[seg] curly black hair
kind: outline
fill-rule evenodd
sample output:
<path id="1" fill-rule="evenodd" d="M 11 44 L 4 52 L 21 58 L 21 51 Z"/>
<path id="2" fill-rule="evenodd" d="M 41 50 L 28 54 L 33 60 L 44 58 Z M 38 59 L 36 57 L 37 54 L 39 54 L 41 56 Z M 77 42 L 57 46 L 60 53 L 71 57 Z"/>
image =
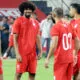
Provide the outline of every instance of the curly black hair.
<path id="1" fill-rule="evenodd" d="M 19 5 L 19 10 L 21 13 L 22 14 L 23 14 L 25 9 L 29 9 L 33 11 L 31 12 L 34 12 L 36 8 L 36 7 L 32 2 L 28 1 L 24 2 Z"/>

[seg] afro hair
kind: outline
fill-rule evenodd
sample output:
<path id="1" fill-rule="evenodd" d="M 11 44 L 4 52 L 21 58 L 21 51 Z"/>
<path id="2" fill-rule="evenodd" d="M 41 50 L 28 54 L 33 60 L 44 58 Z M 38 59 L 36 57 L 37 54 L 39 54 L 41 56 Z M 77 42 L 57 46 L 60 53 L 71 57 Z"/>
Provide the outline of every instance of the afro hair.
<path id="1" fill-rule="evenodd" d="M 31 12 L 34 12 L 36 8 L 36 7 L 32 2 L 28 1 L 24 2 L 19 5 L 19 10 L 21 13 L 22 15 L 25 9 L 29 9 L 33 11 Z"/>

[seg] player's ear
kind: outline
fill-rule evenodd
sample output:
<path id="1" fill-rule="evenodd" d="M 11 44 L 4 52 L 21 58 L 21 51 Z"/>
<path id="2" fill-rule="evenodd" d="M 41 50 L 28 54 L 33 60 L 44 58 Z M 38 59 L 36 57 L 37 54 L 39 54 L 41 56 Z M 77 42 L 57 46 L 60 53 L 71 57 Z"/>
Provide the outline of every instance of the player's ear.
<path id="1" fill-rule="evenodd" d="M 54 14 L 53 12 L 53 18 L 57 17 L 56 16 L 55 12 Z"/>

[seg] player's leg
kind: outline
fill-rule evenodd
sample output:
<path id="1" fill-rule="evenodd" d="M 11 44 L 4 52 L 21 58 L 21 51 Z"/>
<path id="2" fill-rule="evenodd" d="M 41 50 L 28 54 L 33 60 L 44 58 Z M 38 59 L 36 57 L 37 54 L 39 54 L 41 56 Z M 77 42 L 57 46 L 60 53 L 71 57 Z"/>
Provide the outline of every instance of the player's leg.
<path id="1" fill-rule="evenodd" d="M 46 56 L 47 57 L 49 51 L 50 45 L 50 38 L 47 38 L 47 45 Z"/>
<path id="2" fill-rule="evenodd" d="M 71 80 L 72 79 L 73 71 L 73 63 L 69 63 L 67 70 L 67 80 Z"/>
<path id="3" fill-rule="evenodd" d="M 16 68 L 15 79 L 13 80 L 20 80 L 22 75 L 22 66 L 21 65 L 23 64 L 17 61 Z"/>
<path id="4" fill-rule="evenodd" d="M 15 79 L 13 80 L 20 80 L 22 75 L 22 73 L 16 73 L 15 75 Z"/>
<path id="5" fill-rule="evenodd" d="M 28 80 L 35 80 L 35 74 L 33 73 L 29 73 L 29 77 Z"/>
<path id="6" fill-rule="evenodd" d="M 46 39 L 42 37 L 41 41 L 42 43 L 42 47 L 43 47 L 46 40 Z"/>
<path id="7" fill-rule="evenodd" d="M 29 80 L 35 80 L 36 69 L 37 67 L 37 61 L 35 53 L 36 55 L 35 51 L 34 54 L 30 55 L 29 58 L 29 63 L 28 68 L 29 76 Z"/>
<path id="8" fill-rule="evenodd" d="M 16 69 L 15 80 L 20 80 L 23 73 L 26 72 L 26 65 L 24 64 L 27 64 L 26 57 L 22 57 L 22 62 L 18 62 L 18 60 L 16 64 Z"/>
<path id="9" fill-rule="evenodd" d="M 42 47 L 43 49 L 46 39 L 42 37 L 41 39 Z"/>
<path id="10" fill-rule="evenodd" d="M 0 75 L 0 80 L 3 80 L 3 74 Z"/>

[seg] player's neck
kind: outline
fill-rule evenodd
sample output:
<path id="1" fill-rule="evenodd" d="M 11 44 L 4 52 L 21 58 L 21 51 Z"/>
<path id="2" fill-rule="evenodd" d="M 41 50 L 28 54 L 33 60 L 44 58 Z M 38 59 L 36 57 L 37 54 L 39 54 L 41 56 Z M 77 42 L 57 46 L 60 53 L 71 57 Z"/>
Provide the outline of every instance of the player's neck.
<path id="1" fill-rule="evenodd" d="M 75 19 L 80 19 L 80 14 L 75 14 Z"/>
<path id="2" fill-rule="evenodd" d="M 63 19 L 61 18 L 55 18 L 55 22 L 57 23 Z"/>

